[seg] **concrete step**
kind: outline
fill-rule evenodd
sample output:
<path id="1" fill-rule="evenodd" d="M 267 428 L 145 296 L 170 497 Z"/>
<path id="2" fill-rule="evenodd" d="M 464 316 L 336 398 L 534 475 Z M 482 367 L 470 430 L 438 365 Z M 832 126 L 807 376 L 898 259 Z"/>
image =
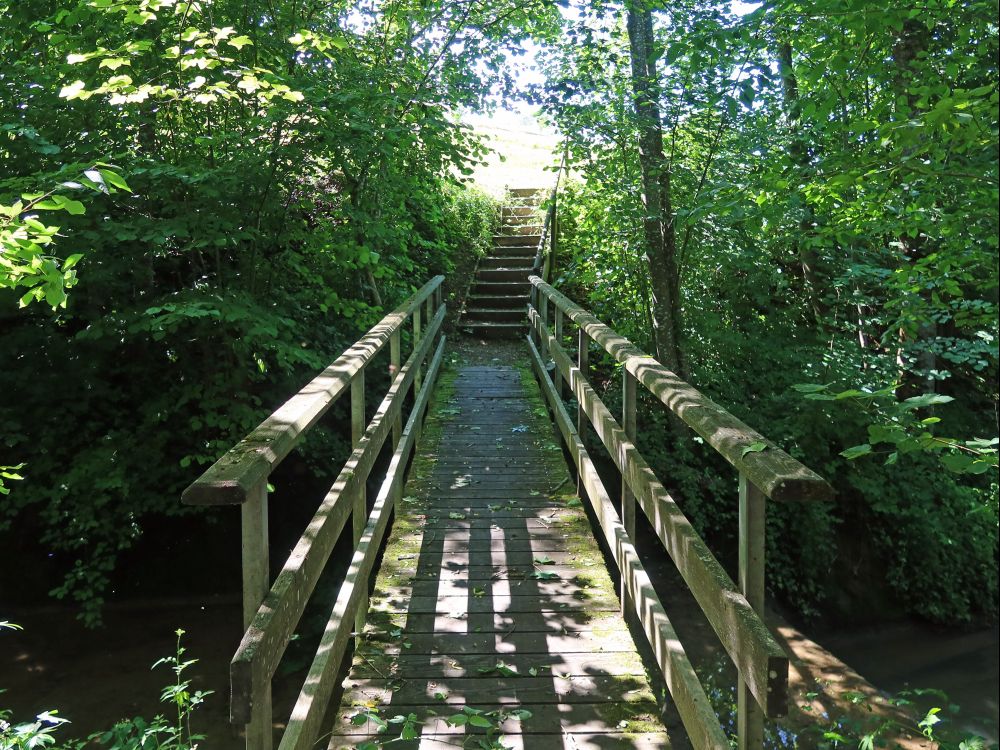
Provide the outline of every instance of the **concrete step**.
<path id="1" fill-rule="evenodd" d="M 504 308 L 519 309 L 522 313 L 529 300 L 529 294 L 472 294 L 467 298 L 466 305 L 470 308 L 489 308 L 493 309 Z"/>
<path id="2" fill-rule="evenodd" d="M 491 280 L 477 280 L 472 287 L 470 296 L 490 295 L 511 296 L 522 296 L 527 298 L 530 293 L 531 285 L 528 281 Z"/>
<path id="3" fill-rule="evenodd" d="M 503 235 L 494 236 L 494 246 L 514 246 L 512 245 L 523 246 L 530 245 L 537 246 L 541 239 L 541 235 L 537 233 L 526 235 L 519 234 Z"/>
<path id="4" fill-rule="evenodd" d="M 533 216 L 538 217 L 539 213 L 535 207 L 530 205 L 506 205 L 502 207 L 501 214 L 502 219 L 512 216 L 517 217 Z"/>
<path id="5" fill-rule="evenodd" d="M 535 187 L 530 187 L 528 188 L 509 188 L 508 192 L 511 196 L 520 197 L 529 197 L 542 194 L 544 189 Z"/>
<path id="6" fill-rule="evenodd" d="M 540 236 L 543 230 L 543 226 L 536 224 L 526 224 L 524 225 L 506 225 L 501 227 L 500 231 L 505 236 Z"/>
<path id="7" fill-rule="evenodd" d="M 537 245 L 512 245 L 508 246 L 496 246 L 489 252 L 489 257 L 529 257 L 534 258 L 537 251 Z"/>
<path id="8" fill-rule="evenodd" d="M 500 322 L 525 323 L 526 313 L 524 309 L 512 308 L 490 308 L 468 307 L 462 317 L 463 324 L 467 324 L 471 322 L 483 322 L 487 321 Z"/>
<path id="9" fill-rule="evenodd" d="M 501 224 L 505 226 L 513 226 L 534 225 L 540 227 L 544 225 L 544 218 L 533 212 L 529 214 L 525 215 L 506 215 L 502 217 Z"/>
<path id="10" fill-rule="evenodd" d="M 491 256 L 482 259 L 479 264 L 479 269 L 490 268 L 519 268 L 532 267 L 534 262 L 534 254 L 527 256 Z"/>
<path id="11" fill-rule="evenodd" d="M 475 336 L 483 338 L 508 339 L 518 338 L 525 335 L 528 327 L 523 323 L 493 322 L 467 322 L 463 321 L 458 325 L 461 330 Z"/>
<path id="12" fill-rule="evenodd" d="M 501 281 L 515 282 L 514 281 L 526 282 L 533 269 L 527 268 L 507 269 L 480 269 L 477 273 L 477 281 L 486 281 L 490 282 Z"/>

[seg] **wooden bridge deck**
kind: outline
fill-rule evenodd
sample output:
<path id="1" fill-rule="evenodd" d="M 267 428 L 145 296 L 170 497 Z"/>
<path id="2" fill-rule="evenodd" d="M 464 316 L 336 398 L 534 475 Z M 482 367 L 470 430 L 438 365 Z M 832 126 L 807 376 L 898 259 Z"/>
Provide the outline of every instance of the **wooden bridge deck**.
<path id="1" fill-rule="evenodd" d="M 669 741 L 635 645 L 619 613 L 619 602 L 554 435 L 536 384 L 528 372 L 505 366 L 453 366 L 442 375 L 387 547 L 370 604 L 365 636 L 357 650 L 332 727 L 331 750 L 408 735 L 398 717 L 415 717 L 416 740 L 393 742 L 392 747 L 431 749 L 477 746 L 496 727 L 505 734 L 504 746 L 520 750 L 623 748 L 667 748 Z M 470 724 L 455 726 L 446 721 L 465 707 L 484 712 Z M 509 713 L 517 708 L 531 713 L 518 718 Z M 391 721 L 380 735 L 380 721 Z"/>

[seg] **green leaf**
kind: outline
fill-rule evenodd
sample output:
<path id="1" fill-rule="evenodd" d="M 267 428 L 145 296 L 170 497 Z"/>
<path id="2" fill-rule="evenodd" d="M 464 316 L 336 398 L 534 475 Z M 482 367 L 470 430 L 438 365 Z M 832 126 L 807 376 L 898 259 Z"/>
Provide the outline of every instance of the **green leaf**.
<path id="1" fill-rule="evenodd" d="M 904 409 L 909 410 L 923 408 L 935 405 L 948 403 L 954 400 L 954 397 L 938 394 L 930 393 L 905 399 L 900 406 Z"/>
<path id="2" fill-rule="evenodd" d="M 228 40 L 227 39 L 227 44 L 241 50 L 245 46 L 252 46 L 253 44 L 252 40 L 247 35 L 241 35 Z"/>
<path id="3" fill-rule="evenodd" d="M 105 169 L 99 169 L 98 171 L 104 182 L 127 192 L 132 192 L 132 190 L 123 178 L 115 172 Z"/>
<path id="4" fill-rule="evenodd" d="M 751 445 L 744 447 L 741 453 L 741 458 L 745 456 L 750 453 L 756 453 L 761 452 L 767 449 L 767 444 L 763 442 L 757 442 L 751 443 Z"/>
<path id="5" fill-rule="evenodd" d="M 72 83 L 62 87 L 59 93 L 59 97 L 71 100 L 83 97 L 87 85 L 81 80 L 77 80 Z"/>
<path id="6" fill-rule="evenodd" d="M 54 194 L 53 199 L 60 203 L 62 209 L 73 215 L 85 215 L 86 209 L 83 203 L 79 201 L 66 198 L 65 196 L 55 195 Z"/>
<path id="7" fill-rule="evenodd" d="M 874 445 L 886 442 L 896 444 L 907 437 L 902 428 L 896 425 L 890 425 L 872 424 L 867 429 L 870 444 Z"/>
<path id="8" fill-rule="evenodd" d="M 531 577 L 536 579 L 544 581 L 549 580 L 559 579 L 559 575 L 556 573 L 548 571 L 536 571 L 531 574 Z"/>
<path id="9" fill-rule="evenodd" d="M 973 456 L 959 453 L 945 454 L 940 457 L 941 463 L 950 471 L 957 474 L 961 474 L 966 473 L 976 459 Z"/>
<path id="10" fill-rule="evenodd" d="M 808 384 L 798 384 L 792 385 L 792 389 L 801 393 L 817 393 L 822 392 L 828 389 L 829 385 L 812 384 L 806 383 Z"/>
<path id="11" fill-rule="evenodd" d="M 853 460 L 862 456 L 870 454 L 872 451 L 872 446 L 868 444 L 862 444 L 846 449 L 839 454 L 849 460 Z"/>

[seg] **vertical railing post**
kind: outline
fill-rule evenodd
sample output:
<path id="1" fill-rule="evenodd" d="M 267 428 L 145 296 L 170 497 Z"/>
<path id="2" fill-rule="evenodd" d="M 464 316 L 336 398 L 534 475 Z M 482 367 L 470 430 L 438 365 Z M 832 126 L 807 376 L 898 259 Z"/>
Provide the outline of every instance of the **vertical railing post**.
<path id="1" fill-rule="evenodd" d="M 356 374 L 351 382 L 351 439 L 352 449 L 356 449 L 365 432 L 366 423 L 365 404 L 365 371 L 363 367 Z M 367 499 L 366 478 L 359 478 L 353 499 L 352 520 L 353 542 L 355 550 L 367 524 Z M 366 596 L 360 603 L 355 616 L 355 632 L 359 637 L 364 628 L 367 609 Z"/>
<path id="2" fill-rule="evenodd" d="M 529 337 L 536 346 L 536 349 L 539 345 L 539 338 L 534 324 L 530 318 L 530 310 L 534 309 L 537 313 L 539 304 L 539 292 L 538 287 L 533 284 L 532 283 L 529 294 Z"/>
<path id="3" fill-rule="evenodd" d="M 419 305 L 414 310 L 412 315 L 413 321 L 413 349 L 416 350 L 420 343 L 422 334 L 421 313 L 421 309 Z M 414 375 L 414 393 L 419 392 L 422 384 L 422 374 L 420 364 L 418 362 Z"/>
<path id="4" fill-rule="evenodd" d="M 766 496 L 741 472 L 739 479 L 739 587 L 748 602 L 763 620 L 764 615 L 765 545 Z M 741 678 L 738 688 L 738 750 L 759 750 L 763 747 L 764 713 L 747 685 Z"/>
<path id="5" fill-rule="evenodd" d="M 391 334 L 390 341 L 390 384 L 400 372 L 402 362 L 401 353 L 401 335 L 398 328 Z M 401 437 L 402 427 L 402 411 L 396 417 L 393 423 L 392 431 L 393 451 L 397 447 Z"/>
<path id="6" fill-rule="evenodd" d="M 548 329 L 548 298 L 543 290 L 539 289 L 538 294 L 538 309 L 539 317 L 544 328 Z M 541 349 L 540 353 L 547 359 L 548 357 L 548 344 L 547 339 L 540 339 Z"/>
<path id="7" fill-rule="evenodd" d="M 549 248 L 545 270 L 545 279 L 547 283 L 551 280 L 557 249 L 557 231 L 558 227 L 557 208 L 557 189 L 553 191 L 552 200 L 552 210 L 550 226 Z M 558 176 L 557 178 L 557 188 L 558 186 Z"/>
<path id="8" fill-rule="evenodd" d="M 268 514 L 267 479 L 265 478 L 248 493 L 246 501 L 241 506 L 242 541 L 243 609 L 243 623 L 244 631 L 248 628 L 270 588 L 268 532 Z M 252 695 L 252 710 L 251 721 L 245 727 L 247 750 L 271 750 L 273 738 L 272 723 L 271 688 L 269 683 L 260 695 Z"/>
<path id="9" fill-rule="evenodd" d="M 622 371 L 622 425 L 627 439 L 634 444 L 636 440 L 637 410 L 637 379 L 623 366 Z M 636 499 L 630 488 L 626 477 L 623 472 L 620 490 L 622 523 L 629 538 L 635 543 L 636 527 Z M 632 610 L 627 588 L 625 576 L 625 571 L 621 571 L 622 575 L 621 586 L 621 603 L 624 615 Z M 628 465 L 623 460 L 622 465 Z"/>
<path id="10" fill-rule="evenodd" d="M 558 346 L 563 344 L 563 325 L 564 315 L 562 310 L 556 307 L 555 314 L 553 335 Z M 553 374 L 556 390 L 560 400 L 564 400 L 565 396 L 565 382 L 559 372 L 557 367 Z"/>
<path id="11" fill-rule="evenodd" d="M 589 381 L 589 343 L 590 339 L 582 327 L 578 331 L 577 364 L 580 376 L 585 381 Z M 583 404 L 578 398 L 576 427 L 579 436 L 583 441 L 587 424 L 587 417 Z M 584 492 L 582 475 L 578 470 L 577 475 L 577 494 L 582 497 Z"/>

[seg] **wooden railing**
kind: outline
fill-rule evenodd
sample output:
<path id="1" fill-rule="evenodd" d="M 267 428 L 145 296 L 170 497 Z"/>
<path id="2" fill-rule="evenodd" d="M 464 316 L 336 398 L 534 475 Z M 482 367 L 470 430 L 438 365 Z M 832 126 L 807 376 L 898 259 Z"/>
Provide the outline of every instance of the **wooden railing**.
<path id="1" fill-rule="evenodd" d="M 763 622 L 764 587 L 765 500 L 796 501 L 832 499 L 832 488 L 820 477 L 723 409 L 537 276 L 531 276 L 532 294 L 528 309 L 531 331 L 528 340 L 533 366 L 605 538 L 620 571 L 623 608 L 632 608 L 647 639 L 693 745 L 696 749 L 729 750 L 730 744 L 634 548 L 636 504 L 642 509 L 739 672 L 738 711 L 738 745 L 741 750 L 760 750 L 763 745 L 763 719 L 786 714 L 788 659 Z M 739 586 L 735 585 L 636 448 L 636 384 L 641 384 L 737 469 L 739 476 Z M 590 342 L 596 342 L 623 367 L 623 414 L 619 423 L 588 382 Z M 589 420 L 621 474 L 621 515 L 617 512 L 581 439 Z M 577 358 L 574 364 L 564 346 L 564 318 L 577 326 Z M 562 401 L 566 383 L 579 406 L 573 422 Z M 546 359 L 556 365 L 552 381 L 547 374 Z"/>
<path id="2" fill-rule="evenodd" d="M 384 319 L 203 474 L 182 494 L 185 504 L 242 506 L 243 618 L 246 631 L 231 664 L 231 723 L 245 726 L 247 750 L 270 750 L 272 743 L 271 679 L 349 515 L 352 519 L 354 553 L 304 685 L 282 735 L 278 750 L 304 750 L 314 745 L 350 636 L 364 626 L 371 570 L 393 506 L 401 494 L 404 470 L 421 428 L 423 416 L 442 361 L 445 342 L 441 329 L 445 314 L 441 288 L 443 277 L 435 277 Z M 351 396 L 351 427 L 353 451 L 272 585 L 269 575 L 267 519 L 267 485 L 270 474 L 317 421 L 349 388 Z M 389 344 L 391 385 L 367 426 L 365 422 L 365 368 Z M 365 487 L 374 464 L 390 432 L 394 452 L 369 515 Z M 401 330 L 412 319 L 412 350 L 406 362 L 401 364 Z M 416 394 L 404 428 L 402 424 L 404 402 L 412 385 Z"/>
<path id="3" fill-rule="evenodd" d="M 558 228 L 557 223 L 557 206 L 559 186 L 562 175 L 566 168 L 568 151 L 564 151 L 556 176 L 555 183 L 549 197 L 541 235 L 533 265 L 534 272 L 547 282 L 551 280 L 552 268 L 557 249 Z"/>

